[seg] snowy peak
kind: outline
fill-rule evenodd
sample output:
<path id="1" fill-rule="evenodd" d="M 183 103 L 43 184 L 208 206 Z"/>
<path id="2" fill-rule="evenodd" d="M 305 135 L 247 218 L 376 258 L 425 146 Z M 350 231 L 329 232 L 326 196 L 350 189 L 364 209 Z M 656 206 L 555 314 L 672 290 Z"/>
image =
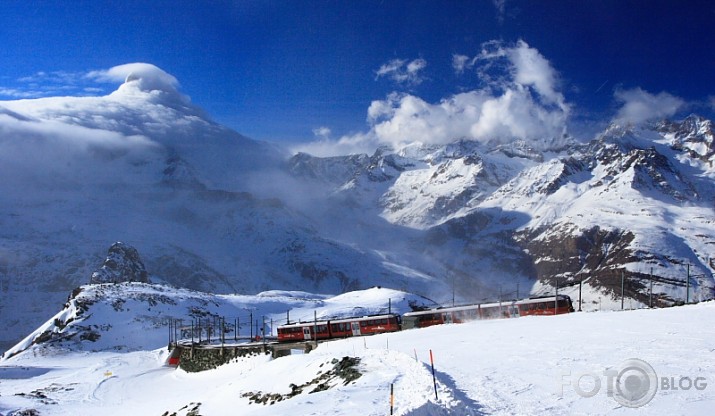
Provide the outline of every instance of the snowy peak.
<path id="1" fill-rule="evenodd" d="M 357 173 L 365 169 L 370 162 L 370 158 L 364 154 L 331 157 L 317 158 L 305 153 L 298 153 L 289 159 L 287 163 L 287 168 L 290 173 L 295 176 L 310 180 L 315 180 L 326 181 L 335 185 L 341 185 L 354 178 Z"/>
<path id="2" fill-rule="evenodd" d="M 696 115 L 692 115 L 680 122 L 663 121 L 656 126 L 656 130 L 661 133 L 667 138 L 669 138 L 674 149 L 688 152 L 691 157 L 712 162 L 715 155 L 715 136 L 712 121 Z"/>
<path id="3" fill-rule="evenodd" d="M 656 194 L 648 194 L 649 190 L 657 191 L 660 195 L 672 198 L 677 201 L 694 201 L 698 200 L 698 194 L 693 185 L 683 178 L 677 167 L 664 155 L 653 146 L 645 148 L 640 148 L 633 145 L 607 143 L 600 146 L 595 155 L 596 162 L 600 167 L 603 177 L 596 185 L 607 183 L 611 186 L 616 186 L 620 183 L 627 183 L 634 189 L 641 191 L 644 195 L 659 198 Z"/>

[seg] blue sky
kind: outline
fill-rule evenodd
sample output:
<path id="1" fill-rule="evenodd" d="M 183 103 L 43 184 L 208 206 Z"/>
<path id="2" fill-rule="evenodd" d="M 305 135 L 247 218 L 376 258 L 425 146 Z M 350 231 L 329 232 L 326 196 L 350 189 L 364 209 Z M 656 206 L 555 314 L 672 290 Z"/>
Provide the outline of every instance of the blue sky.
<path id="1" fill-rule="evenodd" d="M 672 116 L 695 112 L 711 117 L 715 100 L 714 3 L 706 1 L 528 1 L 524 0 L 424 1 L 150 1 L 5 1 L 0 4 L 0 100 L 59 95 L 104 95 L 118 87 L 85 77 L 87 73 L 133 62 L 150 62 L 179 79 L 181 90 L 219 122 L 255 139 L 285 142 L 309 142 L 320 136 L 325 140 L 353 139 L 372 134 L 384 141 L 399 141 L 400 113 L 420 107 L 430 123 L 452 122 L 469 107 L 484 112 L 490 105 L 532 117 L 515 127 L 499 119 L 488 125 L 469 123 L 453 134 L 523 134 L 525 128 L 549 135 L 557 124 L 565 124 L 570 134 L 578 134 L 617 117 Z M 549 124 L 544 129 L 534 125 L 537 121 Z"/>

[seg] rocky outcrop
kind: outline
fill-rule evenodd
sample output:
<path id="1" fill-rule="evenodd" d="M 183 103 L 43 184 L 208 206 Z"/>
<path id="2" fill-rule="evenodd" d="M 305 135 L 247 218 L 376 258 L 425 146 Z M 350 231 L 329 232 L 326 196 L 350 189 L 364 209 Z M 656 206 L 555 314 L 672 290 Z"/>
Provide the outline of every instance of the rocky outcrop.
<path id="1" fill-rule="evenodd" d="M 146 269 L 144 264 L 140 258 L 138 251 L 133 247 L 127 244 L 120 242 L 116 242 L 109 248 L 107 257 L 104 262 L 101 268 L 91 274 L 90 284 L 131 282 L 150 283 Z"/>

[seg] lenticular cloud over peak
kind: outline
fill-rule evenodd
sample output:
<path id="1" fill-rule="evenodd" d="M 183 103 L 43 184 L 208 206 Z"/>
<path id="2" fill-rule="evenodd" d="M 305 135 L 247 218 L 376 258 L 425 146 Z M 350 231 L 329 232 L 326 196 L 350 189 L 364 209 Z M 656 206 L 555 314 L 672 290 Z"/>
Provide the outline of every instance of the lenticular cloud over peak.
<path id="1" fill-rule="evenodd" d="M 93 71 L 88 74 L 89 77 L 101 82 L 124 82 L 117 91 L 124 92 L 141 92 L 150 93 L 155 92 L 166 93 L 174 95 L 180 95 L 178 90 L 179 86 L 178 80 L 172 75 L 152 64 L 146 63 L 131 63 L 115 66 L 107 70 Z"/>

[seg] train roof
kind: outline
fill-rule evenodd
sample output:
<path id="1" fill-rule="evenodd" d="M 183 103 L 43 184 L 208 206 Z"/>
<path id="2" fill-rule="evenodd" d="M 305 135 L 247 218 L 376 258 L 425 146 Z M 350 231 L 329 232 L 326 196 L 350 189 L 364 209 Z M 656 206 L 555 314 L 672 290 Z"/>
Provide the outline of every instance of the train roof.
<path id="1" fill-rule="evenodd" d="M 557 299 L 570 299 L 570 297 L 566 295 L 559 295 L 555 296 L 545 296 L 529 298 L 517 301 L 511 300 L 499 302 L 495 302 L 480 304 L 463 305 L 451 307 L 441 307 L 422 311 L 408 312 L 402 316 L 418 316 L 432 313 L 451 312 L 470 310 L 477 308 L 489 308 L 502 306 L 503 307 L 513 305 L 529 304 L 553 301 Z"/>
<path id="2" fill-rule="evenodd" d="M 384 319 L 399 316 L 396 314 L 385 314 L 381 315 L 369 315 L 360 317 L 356 317 L 335 319 L 323 319 L 315 321 L 308 321 L 296 322 L 288 324 L 281 325 L 277 328 L 312 326 L 317 324 L 321 325 L 331 323 L 329 324 L 338 323 L 345 323 L 368 320 L 375 319 Z"/>

